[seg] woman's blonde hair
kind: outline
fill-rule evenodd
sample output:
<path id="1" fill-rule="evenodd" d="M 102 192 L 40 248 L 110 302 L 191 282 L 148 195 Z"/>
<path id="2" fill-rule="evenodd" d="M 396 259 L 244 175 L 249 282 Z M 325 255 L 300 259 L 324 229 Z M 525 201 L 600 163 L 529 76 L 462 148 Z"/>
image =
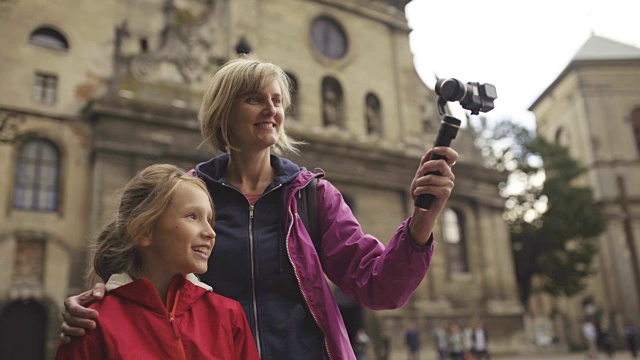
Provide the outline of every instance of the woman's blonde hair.
<path id="1" fill-rule="evenodd" d="M 274 64 L 262 61 L 251 55 L 244 55 L 243 57 L 229 61 L 216 72 L 203 98 L 198 117 L 200 123 L 201 133 L 205 140 L 210 142 L 214 148 L 227 153 L 234 148 L 229 139 L 229 116 L 234 102 L 241 98 L 258 92 L 274 80 L 278 83 L 282 92 L 282 104 L 285 111 L 291 106 L 291 96 L 290 92 L 291 84 L 289 78 L 281 68 Z M 297 145 L 301 143 L 287 136 L 283 126 L 281 126 L 278 142 L 273 146 L 276 153 L 289 152 L 296 154 L 298 153 Z"/>
<path id="2" fill-rule="evenodd" d="M 156 164 L 148 167 L 141 171 L 129 181 L 123 189 L 118 212 L 114 220 L 104 227 L 98 234 L 93 245 L 94 257 L 93 266 L 87 270 L 88 282 L 92 283 L 101 279 L 106 282 L 112 274 L 127 273 L 134 279 L 139 277 L 140 259 L 137 249 L 137 241 L 143 237 L 151 235 L 158 219 L 169 204 L 180 183 L 194 184 L 206 192 L 213 210 L 213 202 L 203 181 L 196 177 L 188 174 L 176 166 L 168 164 Z"/>

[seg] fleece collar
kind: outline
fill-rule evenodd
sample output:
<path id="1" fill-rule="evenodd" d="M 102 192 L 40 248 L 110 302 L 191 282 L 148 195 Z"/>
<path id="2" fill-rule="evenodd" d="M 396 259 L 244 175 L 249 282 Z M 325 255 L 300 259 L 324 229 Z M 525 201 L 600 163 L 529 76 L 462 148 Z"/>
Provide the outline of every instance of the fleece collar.
<path id="1" fill-rule="evenodd" d="M 127 284 L 133 282 L 133 280 L 128 274 L 124 273 L 119 273 L 111 276 L 105 286 L 108 292 Z M 202 282 L 192 273 L 185 275 L 186 279 L 195 285 L 205 289 L 207 291 L 212 291 L 212 287 Z"/>

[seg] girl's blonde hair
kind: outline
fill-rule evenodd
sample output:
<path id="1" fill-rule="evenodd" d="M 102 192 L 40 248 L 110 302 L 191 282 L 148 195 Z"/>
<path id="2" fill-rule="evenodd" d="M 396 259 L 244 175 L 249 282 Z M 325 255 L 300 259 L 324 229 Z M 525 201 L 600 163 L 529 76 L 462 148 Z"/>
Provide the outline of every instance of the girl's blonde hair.
<path id="1" fill-rule="evenodd" d="M 244 55 L 243 57 L 229 61 L 219 69 L 213 77 L 209 86 L 203 98 L 198 117 L 200 123 L 201 133 L 205 140 L 210 142 L 214 148 L 226 153 L 234 148 L 229 139 L 229 115 L 234 102 L 241 98 L 258 92 L 274 80 L 278 83 L 282 92 L 282 104 L 285 111 L 291 106 L 291 96 L 290 92 L 291 84 L 289 78 L 281 68 L 274 64 L 262 61 L 250 55 Z M 302 143 L 287 136 L 283 126 L 281 126 L 278 142 L 273 146 L 276 153 L 289 152 L 295 154 L 299 153 L 297 146 Z"/>
<path id="2" fill-rule="evenodd" d="M 118 212 L 114 220 L 104 227 L 98 234 L 93 245 L 94 257 L 93 266 L 88 269 L 88 282 L 92 283 L 101 279 L 106 282 L 112 274 L 127 273 L 134 279 L 139 277 L 140 257 L 137 251 L 137 241 L 143 237 L 151 235 L 158 219 L 169 204 L 179 184 L 184 183 L 194 184 L 206 192 L 213 210 L 213 202 L 203 181 L 170 164 L 156 164 L 148 167 L 141 171 L 129 181 L 123 189 Z"/>

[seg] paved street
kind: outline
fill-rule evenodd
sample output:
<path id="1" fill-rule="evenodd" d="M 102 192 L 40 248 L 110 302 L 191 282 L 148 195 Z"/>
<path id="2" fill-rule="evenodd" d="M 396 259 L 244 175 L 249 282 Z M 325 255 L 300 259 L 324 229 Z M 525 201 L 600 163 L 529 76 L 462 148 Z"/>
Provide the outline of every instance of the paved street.
<path id="1" fill-rule="evenodd" d="M 547 354 L 508 356 L 493 356 L 491 360 L 586 360 L 587 358 L 584 353 L 570 353 L 566 354 Z M 604 353 L 600 353 L 597 359 L 600 360 L 606 360 L 610 359 L 617 360 L 634 360 L 628 351 L 621 351 L 614 353 L 613 358 L 608 358 Z M 436 360 L 437 358 L 435 353 L 422 353 L 420 359 L 421 360 Z M 393 360 L 405 360 L 407 356 L 395 356 L 398 354 L 394 354 Z"/>
<path id="2" fill-rule="evenodd" d="M 515 356 L 499 357 L 494 357 L 491 359 L 508 360 L 583 360 L 587 359 L 584 353 L 571 353 L 569 354 L 550 354 L 528 355 Z M 611 359 L 618 360 L 633 360 L 628 351 L 622 351 L 615 353 Z M 601 360 L 605 360 L 610 359 L 604 353 L 600 353 L 597 359 Z"/>

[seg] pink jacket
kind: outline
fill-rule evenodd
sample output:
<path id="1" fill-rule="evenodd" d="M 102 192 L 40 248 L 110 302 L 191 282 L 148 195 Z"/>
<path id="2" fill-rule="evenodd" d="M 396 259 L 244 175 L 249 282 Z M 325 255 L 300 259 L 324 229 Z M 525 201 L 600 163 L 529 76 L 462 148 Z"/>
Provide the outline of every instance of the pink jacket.
<path id="1" fill-rule="evenodd" d="M 295 193 L 311 181 L 311 177 L 321 177 L 308 172 L 301 172 L 291 184 L 287 203 L 288 211 L 286 226 L 287 236 L 287 252 L 305 299 L 317 323 L 325 334 L 325 345 L 331 359 L 355 359 L 342 318 L 330 287 L 322 272 L 347 295 L 360 305 L 372 309 L 395 309 L 406 303 L 413 291 L 417 288 L 427 272 L 433 252 L 433 234 L 427 246 L 421 247 L 413 242 L 408 231 L 409 219 L 405 220 L 397 229 L 386 248 L 372 236 L 363 233 L 359 224 L 344 201 L 339 191 L 328 181 L 319 178 L 317 187 L 319 228 L 322 229 L 322 263 L 298 213 Z"/>

